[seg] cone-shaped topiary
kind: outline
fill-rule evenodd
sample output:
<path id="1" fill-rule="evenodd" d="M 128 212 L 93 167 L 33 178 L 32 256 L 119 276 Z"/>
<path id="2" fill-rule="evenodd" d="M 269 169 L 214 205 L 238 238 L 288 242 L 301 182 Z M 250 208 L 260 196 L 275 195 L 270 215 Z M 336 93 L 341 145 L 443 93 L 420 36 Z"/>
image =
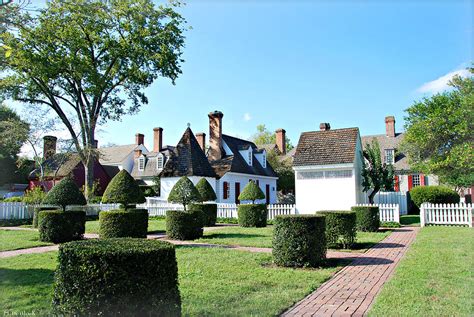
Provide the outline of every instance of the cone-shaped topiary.
<path id="1" fill-rule="evenodd" d="M 197 189 L 200 195 L 203 202 L 210 201 L 215 201 L 217 198 L 216 194 L 212 187 L 209 183 L 205 178 L 202 178 L 196 185 L 196 189 Z"/>
<path id="2" fill-rule="evenodd" d="M 179 203 L 183 205 L 185 212 L 186 210 L 186 206 L 191 203 L 196 202 L 203 201 L 198 191 L 192 182 L 187 176 L 182 176 L 173 187 L 169 195 L 168 202 Z"/>
<path id="3" fill-rule="evenodd" d="M 239 200 L 244 201 L 252 201 L 253 205 L 255 202 L 255 200 L 265 199 L 265 195 L 260 188 L 255 182 L 251 181 L 244 187 L 244 188 L 242 192 L 240 194 L 238 198 Z"/>
<path id="4" fill-rule="evenodd" d="M 124 209 L 130 208 L 132 205 L 145 202 L 146 200 L 143 193 L 131 175 L 125 170 L 121 170 L 117 175 L 115 175 L 108 185 L 103 195 L 102 200 L 103 203 L 117 203 L 121 204 Z"/>
<path id="5" fill-rule="evenodd" d="M 52 205 L 61 206 L 64 212 L 67 205 L 86 205 L 87 201 L 77 185 L 71 178 L 67 177 L 62 180 L 49 191 L 41 203 L 47 205 Z"/>

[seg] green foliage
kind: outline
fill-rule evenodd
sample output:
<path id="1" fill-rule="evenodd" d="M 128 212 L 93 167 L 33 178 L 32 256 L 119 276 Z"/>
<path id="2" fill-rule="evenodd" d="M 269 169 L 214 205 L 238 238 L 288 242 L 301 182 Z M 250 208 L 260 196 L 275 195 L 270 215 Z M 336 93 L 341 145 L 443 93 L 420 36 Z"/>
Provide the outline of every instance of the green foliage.
<path id="1" fill-rule="evenodd" d="M 32 224 L 33 228 L 38 228 L 39 214 L 39 212 L 46 210 L 57 210 L 57 207 L 38 207 L 34 209 Z"/>
<path id="2" fill-rule="evenodd" d="M 203 202 L 210 201 L 215 201 L 217 198 L 216 194 L 214 190 L 207 180 L 205 178 L 201 178 L 197 184 L 196 183 L 196 188 L 198 191 L 200 195 Z"/>
<path id="3" fill-rule="evenodd" d="M 276 137 L 275 133 L 270 132 L 266 127 L 265 124 L 261 124 L 257 125 L 257 133 L 251 136 L 250 140 L 256 144 L 256 145 L 275 144 L 276 142 Z M 292 144 L 290 139 L 286 136 L 285 138 L 287 151 L 290 151 L 294 147 Z"/>
<path id="4" fill-rule="evenodd" d="M 152 187 L 155 192 L 157 196 L 160 196 L 161 188 L 161 177 L 158 175 L 154 175 L 152 179 L 153 184 Z"/>
<path id="5" fill-rule="evenodd" d="M 129 209 L 127 210 L 119 210 L 103 211 L 99 213 L 99 225 L 100 227 L 99 232 L 100 238 L 119 238 L 123 237 L 138 238 L 146 238 L 148 226 L 148 211 L 144 209 Z"/>
<path id="6" fill-rule="evenodd" d="M 250 181 L 244 188 L 242 192 L 240 194 L 238 198 L 241 201 L 252 201 L 253 204 L 255 204 L 255 200 L 258 200 L 265 199 L 265 195 L 258 185 L 254 182 Z"/>
<path id="7" fill-rule="evenodd" d="M 12 109 L 4 105 L 0 102 L 0 160 L 7 158 L 15 160 L 17 155 L 20 151 L 22 145 L 26 142 L 28 135 L 29 131 L 29 127 L 27 123 L 22 120 L 16 112 Z"/>
<path id="8" fill-rule="evenodd" d="M 7 202 L 21 202 L 23 201 L 23 197 L 15 196 L 13 197 L 6 198 L 2 201 Z"/>
<path id="9" fill-rule="evenodd" d="M 125 170 L 122 170 L 114 176 L 108 185 L 103 195 L 102 200 L 103 203 L 117 203 L 121 204 L 124 209 L 130 208 L 132 204 L 132 208 L 136 204 L 145 202 L 146 200 L 141 190 L 131 175 Z"/>
<path id="10" fill-rule="evenodd" d="M 48 205 L 52 205 L 61 206 L 64 211 L 67 205 L 86 205 L 87 203 L 85 198 L 76 184 L 71 178 L 68 177 L 63 179 L 50 190 L 45 197 L 42 202 L 43 204 Z"/>
<path id="11" fill-rule="evenodd" d="M 141 190 L 142 190 L 145 197 L 153 197 L 157 196 L 157 195 L 153 188 L 148 186 L 140 186 Z"/>
<path id="12" fill-rule="evenodd" d="M 455 89 L 443 93 L 424 98 L 420 101 L 415 103 L 406 110 L 407 114 L 405 118 L 405 131 L 404 141 L 402 146 L 409 159 L 412 168 L 423 173 L 438 175 L 441 182 L 457 187 L 470 187 L 474 182 L 474 149 L 472 145 L 474 141 L 474 113 L 473 109 L 474 101 L 474 68 L 469 68 L 470 74 L 469 78 L 454 77 L 450 84 Z"/>
<path id="13" fill-rule="evenodd" d="M 357 231 L 373 232 L 377 232 L 380 226 L 379 207 L 373 206 L 355 206 L 350 209 L 356 212 L 356 225 Z"/>
<path id="14" fill-rule="evenodd" d="M 173 210 L 168 210 L 166 213 L 166 233 L 169 238 L 179 240 L 192 240 L 197 239 L 203 236 L 203 228 L 204 216 L 200 210 L 179 211 Z"/>
<path id="15" fill-rule="evenodd" d="M 326 220 L 326 237 L 328 246 L 333 247 L 337 246 L 341 243 L 343 248 L 349 248 L 355 243 L 356 239 L 356 213 L 352 211 L 320 211 L 316 214 L 325 216 Z"/>
<path id="16" fill-rule="evenodd" d="M 198 191 L 192 182 L 187 176 L 182 176 L 176 183 L 173 187 L 168 197 L 168 202 L 179 203 L 183 205 L 185 212 L 187 206 L 191 203 L 203 201 Z"/>
<path id="17" fill-rule="evenodd" d="M 36 205 L 40 204 L 43 200 L 45 198 L 46 194 L 41 187 L 37 186 L 36 186 L 31 189 L 32 190 L 27 190 L 24 196 L 22 201 L 26 204 Z"/>
<path id="18" fill-rule="evenodd" d="M 201 204 L 194 204 L 190 205 L 190 210 L 198 210 L 202 213 L 204 218 L 203 225 L 206 227 L 215 226 L 217 218 L 217 204 L 205 204 L 199 203 Z"/>
<path id="19" fill-rule="evenodd" d="M 381 157 L 381 153 L 379 144 L 377 140 L 373 139 L 371 144 L 368 143 L 363 153 L 365 160 L 362 160 L 362 181 L 363 191 L 366 192 L 372 190 L 369 196 L 369 202 L 373 204 L 375 195 L 382 189 L 383 190 L 389 191 L 393 190 L 394 184 L 394 171 L 392 165 L 383 163 Z"/>
<path id="20" fill-rule="evenodd" d="M 399 228 L 401 227 L 400 223 L 396 222 L 388 222 L 384 221 L 380 223 L 380 227 L 387 228 Z"/>
<path id="21" fill-rule="evenodd" d="M 441 186 L 417 186 L 410 191 L 410 196 L 415 205 L 419 208 L 421 207 L 421 204 L 426 203 L 440 204 L 445 203 L 459 203 L 460 199 L 459 194 L 455 191 L 447 187 Z"/>
<path id="22" fill-rule="evenodd" d="M 76 315 L 81 316 L 97 315 L 116 316 L 179 316 L 181 312 L 181 302 L 178 284 L 178 270 L 174 246 L 166 242 L 154 240 L 132 239 L 124 238 L 120 239 L 104 239 L 73 242 L 61 245 L 59 249 L 58 260 L 59 264 L 55 274 L 53 301 L 54 314 L 70 316 Z"/>
<path id="23" fill-rule="evenodd" d="M 84 211 L 80 210 L 71 210 L 67 211 L 55 210 L 44 210 L 39 212 L 38 229 L 39 227 L 40 240 L 45 242 L 60 243 L 76 240 L 81 240 L 85 231 L 85 222 L 86 215 Z"/>
<path id="24" fill-rule="evenodd" d="M 276 216 L 275 223 L 273 241 L 273 252 L 274 261 L 278 266 L 299 267 L 316 267 L 324 264 L 326 257 L 326 252 L 325 217 L 314 215 L 289 215 L 285 216 Z"/>
<path id="25" fill-rule="evenodd" d="M 274 170 L 278 176 L 277 185 L 277 190 L 283 192 L 283 193 L 294 192 L 295 186 L 295 177 L 292 165 L 292 160 L 288 158 L 283 160 L 275 151 L 267 152 L 267 160 Z"/>
<path id="26" fill-rule="evenodd" d="M 265 204 L 239 204 L 238 207 L 238 222 L 241 227 L 265 227 L 267 224 L 267 208 Z"/>

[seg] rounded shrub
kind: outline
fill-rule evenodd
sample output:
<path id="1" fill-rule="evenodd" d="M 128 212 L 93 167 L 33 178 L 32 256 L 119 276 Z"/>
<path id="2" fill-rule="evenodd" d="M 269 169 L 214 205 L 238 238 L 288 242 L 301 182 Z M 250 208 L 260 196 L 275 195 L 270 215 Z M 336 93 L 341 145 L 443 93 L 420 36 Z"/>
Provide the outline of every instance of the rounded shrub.
<path id="1" fill-rule="evenodd" d="M 214 190 L 207 180 L 205 178 L 201 178 L 197 184 L 196 183 L 196 188 L 200 195 L 201 199 L 201 201 L 205 202 L 210 201 L 215 201 L 217 198 L 216 194 Z"/>
<path id="2" fill-rule="evenodd" d="M 81 210 L 70 210 L 66 211 L 56 210 L 42 210 L 38 215 L 38 224 L 40 240 L 45 242 L 60 243 L 82 239 L 85 229 L 86 213 Z"/>
<path id="3" fill-rule="evenodd" d="M 142 191 L 132 176 L 125 170 L 122 170 L 114 176 L 108 185 L 102 197 L 102 203 L 117 203 L 123 205 L 120 207 L 126 209 L 130 208 L 134 208 L 134 204 L 144 203 L 146 200 L 144 195 Z"/>
<path id="4" fill-rule="evenodd" d="M 50 205 L 61 206 L 64 212 L 67 205 L 86 205 L 87 201 L 77 185 L 71 178 L 68 177 L 63 179 L 50 190 L 46 195 L 41 204 Z"/>
<path id="5" fill-rule="evenodd" d="M 59 208 L 55 207 L 37 207 L 34 209 L 33 216 L 33 220 L 32 222 L 33 228 L 38 228 L 39 212 L 46 210 L 56 210 Z"/>
<path id="6" fill-rule="evenodd" d="M 173 187 L 168 197 L 168 202 L 178 203 L 183 205 L 185 212 L 189 204 L 202 201 L 202 197 L 200 195 L 198 191 L 192 182 L 187 176 L 182 176 L 176 183 Z"/>
<path id="7" fill-rule="evenodd" d="M 238 207 L 238 222 L 241 227 L 265 227 L 267 224 L 267 208 L 265 204 L 240 204 Z"/>
<path id="8" fill-rule="evenodd" d="M 55 315 L 79 316 L 181 316 L 181 302 L 178 284 L 178 270 L 174 246 L 164 241 L 122 238 L 123 239 L 101 239 L 72 242 L 59 246 L 58 265 L 55 275 L 53 298 L 53 307 Z"/>
<path id="9" fill-rule="evenodd" d="M 356 228 L 358 231 L 375 232 L 379 230 L 380 224 L 379 211 L 379 207 L 375 206 L 355 206 L 350 209 L 356 212 Z"/>
<path id="10" fill-rule="evenodd" d="M 197 239 L 203 236 L 203 227 L 204 217 L 201 211 L 199 210 L 180 211 L 174 210 L 168 210 L 166 213 L 166 233 L 169 238 L 179 240 L 192 240 Z"/>
<path id="11" fill-rule="evenodd" d="M 242 192 L 240 194 L 238 198 L 241 201 L 252 201 L 253 205 L 254 204 L 256 199 L 257 200 L 265 199 L 265 195 L 258 185 L 254 182 L 250 181 L 244 188 Z"/>
<path id="12" fill-rule="evenodd" d="M 324 264 L 326 257 L 326 242 L 325 227 L 326 225 L 324 216 L 314 215 L 286 215 L 284 216 L 277 216 L 275 220 L 273 239 L 273 255 L 275 264 L 288 267 L 316 267 Z"/>
<path id="13" fill-rule="evenodd" d="M 443 186 L 417 186 L 410 191 L 410 196 L 415 205 L 420 208 L 423 203 L 441 204 L 452 203 L 459 203 L 460 199 L 459 194 L 455 191 L 447 187 Z"/>
<path id="14" fill-rule="evenodd" d="M 103 211 L 99 213 L 99 234 L 100 238 L 119 238 L 123 237 L 140 238 L 146 238 L 148 226 L 148 211 L 144 209 L 129 209 L 127 210 L 117 210 Z"/>
<path id="15" fill-rule="evenodd" d="M 203 226 L 207 227 L 211 226 L 215 226 L 217 219 L 217 204 L 205 204 L 199 203 L 201 204 L 194 204 L 190 205 L 190 210 L 200 210 L 203 216 Z"/>
<path id="16" fill-rule="evenodd" d="M 337 246 L 340 244 L 344 248 L 349 248 L 355 243 L 356 239 L 356 213 L 352 211 L 320 211 L 316 214 L 325 216 L 326 220 L 326 238 L 328 246 Z"/>

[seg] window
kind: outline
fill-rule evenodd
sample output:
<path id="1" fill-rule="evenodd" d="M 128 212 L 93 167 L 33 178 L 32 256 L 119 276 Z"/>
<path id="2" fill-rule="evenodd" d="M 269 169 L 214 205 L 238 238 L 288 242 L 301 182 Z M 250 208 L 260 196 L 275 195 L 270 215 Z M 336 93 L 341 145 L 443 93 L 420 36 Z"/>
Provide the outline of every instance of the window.
<path id="1" fill-rule="evenodd" d="M 230 187 L 228 182 L 224 182 L 223 185 L 223 199 L 228 199 L 230 195 Z"/>
<path id="2" fill-rule="evenodd" d="M 325 171 L 325 178 L 348 178 L 352 177 L 352 170 L 336 170 L 332 171 Z"/>
<path id="3" fill-rule="evenodd" d="M 263 159 L 262 164 L 263 168 L 266 168 L 267 165 L 266 152 L 263 152 Z"/>
<path id="4" fill-rule="evenodd" d="M 302 179 L 300 180 L 309 179 L 320 179 L 324 178 L 324 172 L 320 171 L 318 172 L 297 172 L 297 179 Z"/>
<path id="5" fill-rule="evenodd" d="M 145 159 L 144 157 L 140 157 L 138 160 L 138 169 L 139 171 L 143 171 L 145 166 Z"/>
<path id="6" fill-rule="evenodd" d="M 162 169 L 163 167 L 164 159 L 162 155 L 158 155 L 157 158 L 157 169 Z"/>
<path id="7" fill-rule="evenodd" d="M 331 171 L 313 171 L 297 172 L 297 179 L 305 180 L 306 179 L 320 179 L 327 178 L 325 179 L 332 178 L 348 178 L 352 177 L 352 170 L 333 170 Z"/>
<path id="8" fill-rule="evenodd" d="M 248 152 L 248 162 L 249 166 L 252 166 L 252 152 L 250 149 Z"/>
<path id="9" fill-rule="evenodd" d="M 412 177 L 412 187 L 420 186 L 421 185 L 420 176 L 419 174 L 414 174 Z"/>
<path id="10" fill-rule="evenodd" d="M 385 149 L 385 163 L 388 164 L 394 164 L 395 155 L 394 152 L 395 152 L 394 149 Z"/>

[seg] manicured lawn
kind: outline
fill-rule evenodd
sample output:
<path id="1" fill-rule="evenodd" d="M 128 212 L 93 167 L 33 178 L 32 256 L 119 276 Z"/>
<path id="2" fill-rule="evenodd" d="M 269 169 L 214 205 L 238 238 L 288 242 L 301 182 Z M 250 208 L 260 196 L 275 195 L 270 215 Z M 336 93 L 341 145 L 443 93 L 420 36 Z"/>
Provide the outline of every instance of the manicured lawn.
<path id="1" fill-rule="evenodd" d="M 164 232 L 166 229 L 166 221 L 163 219 L 149 219 L 148 228 L 148 233 L 160 232 Z M 95 220 L 91 221 L 87 221 L 86 224 L 86 233 L 99 233 L 99 220 Z"/>
<path id="2" fill-rule="evenodd" d="M 177 251 L 179 270 L 179 280 L 183 306 L 183 315 L 188 316 L 272 316 L 277 315 L 315 289 L 334 274 L 341 267 L 335 267 L 320 269 L 291 269 L 270 267 L 271 255 L 267 254 L 212 248 L 195 248 L 179 247 Z M 45 314 L 50 306 L 51 296 L 51 288 L 57 253 L 50 253 L 24 255 L 11 258 L 0 259 L 0 307 L 15 312 L 28 312 L 35 311 Z"/>
<path id="3" fill-rule="evenodd" d="M 52 243 L 43 242 L 39 241 L 39 234 L 37 231 L 21 230 L 0 230 L 0 251 L 5 251 L 21 249 L 49 245 Z"/>
<path id="4" fill-rule="evenodd" d="M 420 216 L 418 215 L 404 215 L 400 216 L 400 224 L 403 225 L 416 226 L 420 226 Z"/>
<path id="5" fill-rule="evenodd" d="M 474 232 L 472 228 L 450 227 L 423 227 L 419 233 L 416 239 L 397 268 L 393 277 L 383 288 L 370 312 L 371 316 L 385 316 L 390 313 L 394 313 L 399 316 L 474 316 L 474 310 L 474 238 Z"/>

